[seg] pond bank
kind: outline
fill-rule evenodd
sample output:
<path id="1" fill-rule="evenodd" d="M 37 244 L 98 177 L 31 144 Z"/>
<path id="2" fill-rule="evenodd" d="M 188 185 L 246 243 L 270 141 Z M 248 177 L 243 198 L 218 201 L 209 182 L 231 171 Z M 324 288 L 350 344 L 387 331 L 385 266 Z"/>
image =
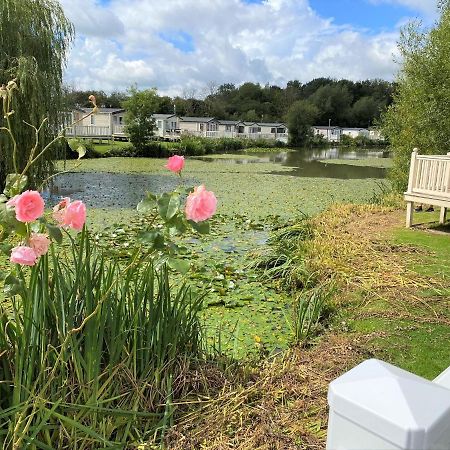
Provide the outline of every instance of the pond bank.
<path id="1" fill-rule="evenodd" d="M 179 422 L 171 431 L 168 439 L 172 450 L 203 446 L 206 450 L 264 448 L 289 450 L 324 448 L 327 424 L 327 391 L 329 382 L 365 358 L 375 357 L 386 360 L 432 380 L 450 361 L 450 349 L 447 343 L 450 336 L 450 226 L 441 229 L 444 233 L 436 233 L 430 224 L 423 229 L 404 230 L 403 225 L 404 211 L 374 206 L 337 205 L 315 218 L 316 233 L 309 249 L 308 264 L 320 269 L 323 277 L 334 276 L 338 283 L 338 290 L 334 300 L 336 311 L 326 333 L 311 348 L 294 348 L 257 368 L 244 381 L 236 382 L 231 376 L 214 385 L 217 389 L 209 394 L 208 401 L 188 415 L 181 414 Z M 417 220 L 427 222 L 436 220 L 437 215 L 421 213 Z"/>

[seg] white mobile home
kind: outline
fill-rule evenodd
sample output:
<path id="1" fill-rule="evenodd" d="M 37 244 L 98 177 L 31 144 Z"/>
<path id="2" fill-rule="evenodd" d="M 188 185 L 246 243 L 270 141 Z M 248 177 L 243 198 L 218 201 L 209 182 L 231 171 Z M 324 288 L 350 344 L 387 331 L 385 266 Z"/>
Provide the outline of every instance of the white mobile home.
<path id="1" fill-rule="evenodd" d="M 359 128 L 343 127 L 341 130 L 341 134 L 344 135 L 354 138 L 362 136 L 363 137 L 369 137 L 369 130 L 364 128 Z"/>
<path id="2" fill-rule="evenodd" d="M 330 142 L 339 142 L 341 137 L 341 128 L 336 126 L 313 126 L 312 129 L 315 136 L 319 135 L 321 136 L 326 140 Z"/>
<path id="3" fill-rule="evenodd" d="M 218 122 L 215 118 L 211 117 L 186 117 L 180 117 L 179 123 L 179 127 L 182 134 L 197 136 L 212 137 L 216 137 L 218 129 Z"/>
<path id="4" fill-rule="evenodd" d="M 155 122 L 155 133 L 157 137 L 165 139 L 178 139 L 180 136 L 179 118 L 174 114 L 153 114 L 152 117 Z"/>
<path id="5" fill-rule="evenodd" d="M 76 108 L 71 112 L 69 121 L 75 124 L 67 130 L 66 134 L 69 136 L 73 136 L 99 138 L 110 138 L 115 136 L 120 137 L 125 136 L 124 129 L 124 120 L 125 110 L 120 108 L 98 108 L 96 113 L 89 115 L 93 108 L 83 108 Z"/>

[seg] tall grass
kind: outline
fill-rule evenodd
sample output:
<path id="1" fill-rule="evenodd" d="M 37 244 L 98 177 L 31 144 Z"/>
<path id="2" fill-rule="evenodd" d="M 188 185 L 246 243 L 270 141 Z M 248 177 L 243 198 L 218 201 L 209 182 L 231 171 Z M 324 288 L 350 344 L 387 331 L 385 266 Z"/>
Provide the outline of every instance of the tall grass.
<path id="1" fill-rule="evenodd" d="M 307 266 L 304 253 L 302 249 L 305 243 L 312 239 L 314 231 L 310 220 L 306 215 L 301 217 L 292 223 L 282 225 L 278 228 L 273 230 L 268 241 L 268 246 L 255 254 L 251 266 L 257 268 L 262 269 L 262 276 L 271 280 L 278 280 L 283 287 L 289 289 L 308 288 L 313 282 L 313 277 Z"/>
<path id="2" fill-rule="evenodd" d="M 109 259 L 91 243 L 87 231 L 82 231 L 78 243 L 60 254 L 53 251 L 41 259 L 28 276 L 19 268 L 10 307 L 1 311 L 0 322 L 0 443 L 5 448 L 76 449 L 123 448 L 130 443 L 139 443 L 162 433 L 171 422 L 173 397 L 180 394 L 177 379 L 182 376 L 183 368 L 202 354 L 202 337 L 198 315 L 203 300 L 192 295 L 188 287 L 183 285 L 176 289 L 170 286 L 167 268 L 156 269 L 151 261 L 145 262 L 137 251 L 127 266 Z"/>

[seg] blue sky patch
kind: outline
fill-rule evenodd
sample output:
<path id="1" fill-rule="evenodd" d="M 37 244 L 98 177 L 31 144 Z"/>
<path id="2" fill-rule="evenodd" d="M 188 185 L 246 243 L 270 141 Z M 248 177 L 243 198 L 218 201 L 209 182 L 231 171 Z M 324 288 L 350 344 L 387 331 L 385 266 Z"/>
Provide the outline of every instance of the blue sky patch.
<path id="1" fill-rule="evenodd" d="M 397 4 L 379 3 L 372 3 L 368 0 L 341 0 L 337 1 L 333 0 L 310 0 L 309 2 L 312 9 L 325 18 L 333 17 L 335 25 L 349 25 L 360 28 L 365 28 L 375 33 L 386 30 L 392 30 L 401 21 L 409 17 L 415 17 L 419 14 L 411 9 Z"/>
<path id="2" fill-rule="evenodd" d="M 185 53 L 189 53 L 194 51 L 195 49 L 194 43 L 192 35 L 186 32 L 182 31 L 167 31 L 165 32 L 161 32 L 158 34 L 161 39 L 171 44 L 176 48 L 180 50 Z"/>

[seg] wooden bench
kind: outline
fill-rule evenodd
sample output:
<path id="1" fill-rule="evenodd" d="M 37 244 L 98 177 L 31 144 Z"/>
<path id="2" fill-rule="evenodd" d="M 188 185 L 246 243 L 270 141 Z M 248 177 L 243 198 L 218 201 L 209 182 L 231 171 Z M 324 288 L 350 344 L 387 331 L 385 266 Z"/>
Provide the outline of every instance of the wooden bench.
<path id="1" fill-rule="evenodd" d="M 404 194 L 404 198 L 407 203 L 406 227 L 411 227 L 413 219 L 414 203 L 426 204 L 440 207 L 440 217 L 439 222 L 444 223 L 446 219 L 447 208 L 450 208 L 450 152 L 445 155 L 419 155 L 417 147 L 412 151 L 408 188 Z"/>

